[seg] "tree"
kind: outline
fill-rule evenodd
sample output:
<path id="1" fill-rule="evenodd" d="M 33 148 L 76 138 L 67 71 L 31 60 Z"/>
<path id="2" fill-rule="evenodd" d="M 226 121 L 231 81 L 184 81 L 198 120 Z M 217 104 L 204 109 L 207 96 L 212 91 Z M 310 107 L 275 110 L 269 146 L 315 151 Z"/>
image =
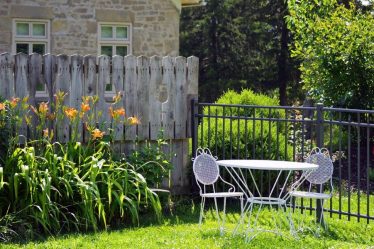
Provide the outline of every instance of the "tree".
<path id="1" fill-rule="evenodd" d="M 292 56 L 302 61 L 300 66 L 301 78 L 305 88 L 313 98 L 330 106 L 366 109 L 374 108 L 374 21 L 373 8 L 360 9 L 351 1 L 349 8 L 335 0 L 325 0 L 321 1 L 315 0 L 302 1 L 288 0 L 290 14 L 287 20 L 288 25 L 294 36 L 295 41 L 292 50 Z"/>
<path id="2" fill-rule="evenodd" d="M 209 0 L 207 6 L 203 8 L 183 9 L 181 21 L 181 54 L 187 56 L 192 54 L 199 57 L 201 62 L 200 73 L 200 100 L 212 102 L 227 89 L 241 90 L 243 88 L 250 88 L 257 92 L 268 92 L 280 88 L 280 97 L 282 105 L 286 103 L 286 93 L 287 85 L 291 82 L 296 82 L 295 77 L 295 68 L 290 60 L 288 45 L 290 39 L 288 31 L 283 18 L 287 13 L 287 8 L 284 0 L 271 1 L 239 0 Z"/>

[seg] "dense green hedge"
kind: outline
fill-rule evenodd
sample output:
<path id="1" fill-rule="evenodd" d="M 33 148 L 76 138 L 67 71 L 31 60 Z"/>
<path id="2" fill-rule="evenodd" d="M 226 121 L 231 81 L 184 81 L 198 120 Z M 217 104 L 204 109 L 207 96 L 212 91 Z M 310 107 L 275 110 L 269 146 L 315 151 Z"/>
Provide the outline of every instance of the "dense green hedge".
<path id="1" fill-rule="evenodd" d="M 199 145 L 205 147 L 210 147 L 215 154 L 220 158 L 241 158 L 264 159 L 273 159 L 292 160 L 292 153 L 291 148 L 287 148 L 287 140 L 285 126 L 283 123 L 265 121 L 269 118 L 284 118 L 285 114 L 283 110 L 272 110 L 270 113 L 268 108 L 246 108 L 213 106 L 211 107 L 205 107 L 203 111 L 205 115 L 220 116 L 241 116 L 240 120 L 237 119 L 219 118 L 216 122 L 215 118 L 204 118 L 199 127 Z M 216 102 L 218 104 L 232 104 L 262 106 L 279 106 L 278 100 L 269 97 L 262 94 L 257 94 L 250 90 L 244 90 L 240 93 L 230 90 L 220 97 Z M 253 120 L 253 118 L 264 118 L 264 120 Z M 248 120 L 243 119 L 245 116 Z"/>

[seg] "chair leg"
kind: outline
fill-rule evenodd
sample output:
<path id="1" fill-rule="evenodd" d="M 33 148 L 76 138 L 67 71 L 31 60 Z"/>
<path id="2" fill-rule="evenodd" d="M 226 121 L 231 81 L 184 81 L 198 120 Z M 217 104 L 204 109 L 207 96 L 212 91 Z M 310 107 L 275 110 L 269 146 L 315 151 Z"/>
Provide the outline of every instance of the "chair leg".
<path id="1" fill-rule="evenodd" d="M 237 232 L 237 231 L 242 224 L 244 219 L 244 206 L 243 201 L 244 203 L 244 198 L 242 197 L 240 197 L 240 216 L 239 220 L 240 219 L 238 224 L 235 227 L 234 232 L 233 230 L 233 234 L 234 236 Z"/>
<path id="2" fill-rule="evenodd" d="M 323 221 L 323 224 L 320 224 L 325 228 L 323 229 L 327 230 L 327 223 L 324 217 L 324 208 L 325 200 L 321 200 L 322 202 L 322 206 L 321 204 L 322 208 L 321 215 L 320 219 L 322 223 Z"/>
<path id="3" fill-rule="evenodd" d="M 293 213 L 295 210 L 296 206 L 293 205 L 293 200 L 294 200 L 292 196 L 290 198 L 289 216 L 289 220 L 290 230 L 291 234 L 295 236 L 296 238 L 297 234 L 297 231 L 296 231 L 294 222 L 293 217 Z"/>
<path id="4" fill-rule="evenodd" d="M 226 214 L 226 197 L 224 197 L 224 203 L 223 210 L 223 214 L 220 230 L 220 234 L 223 235 L 224 231 L 225 224 Z"/>
<path id="5" fill-rule="evenodd" d="M 203 215 L 205 203 L 205 197 L 202 197 L 201 202 L 200 214 L 199 221 L 199 225 L 201 228 L 201 226 Z"/>
<path id="6" fill-rule="evenodd" d="M 216 211 L 217 219 L 218 224 L 220 228 L 220 233 L 222 230 L 221 225 L 221 221 L 220 219 L 218 207 L 217 198 L 215 197 L 214 199 Z"/>

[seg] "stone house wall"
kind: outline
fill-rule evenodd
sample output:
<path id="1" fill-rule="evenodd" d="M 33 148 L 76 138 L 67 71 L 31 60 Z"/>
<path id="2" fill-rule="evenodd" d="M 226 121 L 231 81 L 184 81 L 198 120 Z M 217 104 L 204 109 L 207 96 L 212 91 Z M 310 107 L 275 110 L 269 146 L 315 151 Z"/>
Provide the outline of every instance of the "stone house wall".
<path id="1" fill-rule="evenodd" d="M 50 53 L 55 54 L 79 54 L 83 55 L 90 54 L 97 55 L 98 51 L 98 22 L 131 23 L 132 41 L 132 54 L 149 56 L 156 55 L 166 55 L 177 56 L 179 52 L 179 11 L 172 0 L 55 0 L 51 1 L 45 0 L 0 0 L 0 53 L 7 52 L 12 52 L 12 26 L 13 20 L 17 18 L 28 19 L 41 19 L 50 21 Z"/>

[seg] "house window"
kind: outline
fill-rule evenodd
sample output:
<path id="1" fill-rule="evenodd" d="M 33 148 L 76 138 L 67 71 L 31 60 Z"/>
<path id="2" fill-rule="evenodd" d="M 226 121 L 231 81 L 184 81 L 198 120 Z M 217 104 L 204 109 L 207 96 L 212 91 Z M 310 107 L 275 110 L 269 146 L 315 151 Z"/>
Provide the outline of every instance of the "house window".
<path id="1" fill-rule="evenodd" d="M 13 40 L 12 53 L 21 53 L 30 54 L 35 53 L 44 54 L 49 53 L 50 47 L 50 34 L 49 29 L 50 25 L 48 20 L 39 20 L 31 19 L 33 20 L 18 19 L 14 19 L 13 22 Z M 46 86 L 41 81 L 36 87 L 36 97 L 47 97 Z"/>
<path id="2" fill-rule="evenodd" d="M 131 54 L 131 24 L 115 23 L 99 23 L 98 30 L 98 55 L 106 55 L 111 57 L 115 55 L 124 56 Z M 105 90 L 110 93 L 114 93 L 113 85 L 110 83 L 108 83 Z"/>
<path id="3" fill-rule="evenodd" d="M 16 19 L 13 23 L 13 53 L 19 53 L 21 52 L 27 54 L 35 53 L 44 54 L 49 53 L 49 21 L 41 20 L 24 20 Z"/>
<path id="4" fill-rule="evenodd" d="M 125 56 L 131 53 L 131 26 L 128 24 L 99 23 L 99 35 L 98 42 L 99 48 L 98 55 L 105 55 L 112 56 L 116 55 Z"/>

